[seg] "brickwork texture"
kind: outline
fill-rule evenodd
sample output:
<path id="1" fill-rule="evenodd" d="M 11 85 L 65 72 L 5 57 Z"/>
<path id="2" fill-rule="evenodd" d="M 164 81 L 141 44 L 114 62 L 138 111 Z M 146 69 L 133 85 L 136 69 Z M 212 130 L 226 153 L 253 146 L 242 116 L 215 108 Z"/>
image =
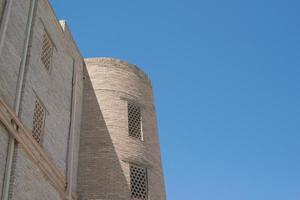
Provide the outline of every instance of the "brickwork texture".
<path id="1" fill-rule="evenodd" d="M 135 164 L 146 168 L 148 176 L 148 199 L 155 200 L 165 200 L 165 195 L 160 156 L 155 113 L 153 102 L 151 83 L 145 74 L 135 66 L 116 59 L 106 58 L 94 58 L 90 59 L 86 59 L 87 70 L 85 72 L 83 108 L 83 117 L 80 144 L 80 153 L 78 182 L 79 186 L 79 194 L 82 199 L 109 199 L 120 200 L 131 199 L 130 172 L 129 164 Z M 128 127 L 128 102 L 137 105 L 141 110 L 142 129 L 143 141 L 129 136 Z"/>
<path id="2" fill-rule="evenodd" d="M 48 0 L 37 0 L 36 7 L 33 11 L 32 23 L 29 23 L 30 7 L 32 0 L 0 0 L 0 38 L 3 42 L 0 46 L 0 97 L 14 113 L 17 102 L 17 91 L 18 80 L 21 76 L 22 59 L 25 63 L 25 70 L 20 95 L 20 109 L 16 116 L 30 135 L 32 133 L 35 105 L 38 100 L 45 111 L 44 124 L 39 145 L 40 149 L 46 156 L 55 169 L 56 179 L 63 181 L 61 190 L 57 189 L 57 185 L 49 180 L 49 175 L 39 163 L 44 161 L 36 161 L 28 156 L 31 150 L 17 143 L 14 151 L 9 200 L 51 200 L 66 199 L 61 194 L 62 189 L 67 194 L 68 187 L 81 200 L 128 200 L 133 199 L 130 171 L 130 165 L 138 166 L 146 170 L 144 184 L 146 191 L 138 191 L 148 200 L 166 200 L 165 194 L 155 111 L 151 83 L 145 73 L 135 66 L 117 59 L 107 58 L 93 58 L 84 60 L 74 40 L 66 22 L 58 20 Z M 13 135 L 4 123 L 0 122 L 0 199 L 2 199 L 5 170 L 7 166 L 9 137 Z M 140 126 L 134 125 L 136 137 L 131 137 L 129 133 L 128 104 L 138 107 L 136 116 L 140 116 Z M 41 58 L 43 50 L 43 40 L 46 33 L 53 48 L 50 55 L 51 64 L 46 67 Z M 26 34 L 26 30 L 30 30 L 30 34 Z M 24 43 L 29 39 L 29 44 Z"/>

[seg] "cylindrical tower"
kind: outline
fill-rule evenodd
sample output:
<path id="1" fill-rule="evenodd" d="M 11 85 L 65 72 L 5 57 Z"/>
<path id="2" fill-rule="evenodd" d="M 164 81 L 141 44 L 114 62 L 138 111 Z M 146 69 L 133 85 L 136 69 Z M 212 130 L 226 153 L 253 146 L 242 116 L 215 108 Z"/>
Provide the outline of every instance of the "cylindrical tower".
<path id="1" fill-rule="evenodd" d="M 80 151 L 78 179 L 78 189 L 79 199 L 128 200 L 166 200 L 165 193 L 163 175 L 161 163 L 159 142 L 157 130 L 156 119 L 151 83 L 145 73 L 135 66 L 119 60 L 110 58 L 93 58 L 85 60 L 86 66 L 84 85 L 83 112 L 81 131 Z"/>

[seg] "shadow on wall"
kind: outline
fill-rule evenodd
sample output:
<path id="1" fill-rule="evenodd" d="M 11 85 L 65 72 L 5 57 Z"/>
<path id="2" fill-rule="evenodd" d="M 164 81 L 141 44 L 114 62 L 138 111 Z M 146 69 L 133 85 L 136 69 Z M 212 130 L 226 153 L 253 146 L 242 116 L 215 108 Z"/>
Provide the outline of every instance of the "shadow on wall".
<path id="1" fill-rule="evenodd" d="M 130 187 L 123 173 L 119 159 L 115 150 L 107 127 L 93 87 L 88 73 L 86 67 L 84 67 L 84 78 L 85 76 L 84 85 L 82 119 L 80 141 L 80 148 L 78 168 L 78 196 L 80 200 L 94 199 L 115 200 L 126 200 L 130 199 Z"/>

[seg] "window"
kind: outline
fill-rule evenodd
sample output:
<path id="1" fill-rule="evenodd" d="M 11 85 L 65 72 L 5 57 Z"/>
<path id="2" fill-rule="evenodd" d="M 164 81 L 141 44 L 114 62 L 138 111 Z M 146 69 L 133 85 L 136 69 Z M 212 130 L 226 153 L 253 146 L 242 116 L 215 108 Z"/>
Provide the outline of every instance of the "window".
<path id="1" fill-rule="evenodd" d="M 139 166 L 134 165 L 130 165 L 130 179 L 131 191 L 131 195 L 132 199 L 137 200 L 147 200 L 148 193 L 147 189 L 148 191 L 147 184 L 148 186 L 147 175 L 147 169 Z"/>
<path id="2" fill-rule="evenodd" d="M 45 67 L 49 72 L 51 67 L 52 62 L 52 58 L 53 54 L 54 46 L 47 32 L 44 32 L 43 36 L 43 40 L 42 49 L 41 59 Z"/>
<path id="3" fill-rule="evenodd" d="M 41 143 L 42 135 L 44 131 L 45 114 L 45 110 L 40 100 L 36 100 L 34 111 L 33 119 L 33 123 L 32 134 L 35 140 L 39 143 Z"/>
<path id="4" fill-rule="evenodd" d="M 141 112 L 140 107 L 137 106 L 131 103 L 128 103 L 128 124 L 129 136 L 142 140 L 141 127 Z"/>

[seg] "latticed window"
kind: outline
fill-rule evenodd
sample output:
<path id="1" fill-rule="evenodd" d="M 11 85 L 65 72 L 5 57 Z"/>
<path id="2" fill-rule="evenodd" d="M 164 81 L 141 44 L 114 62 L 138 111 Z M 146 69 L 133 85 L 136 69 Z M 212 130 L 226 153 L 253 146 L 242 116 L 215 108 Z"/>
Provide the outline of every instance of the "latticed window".
<path id="1" fill-rule="evenodd" d="M 41 59 L 44 65 L 49 72 L 52 62 L 52 58 L 53 54 L 54 46 L 47 32 L 44 32 L 43 39 L 42 50 Z"/>
<path id="2" fill-rule="evenodd" d="M 148 192 L 147 170 L 148 169 L 138 166 L 134 165 L 130 165 L 130 178 L 131 192 L 131 196 L 133 200 L 147 200 Z"/>
<path id="3" fill-rule="evenodd" d="M 131 103 L 128 103 L 128 122 L 129 136 L 131 136 L 138 139 L 142 140 L 141 122 L 141 112 L 140 107 L 137 106 Z"/>
<path id="4" fill-rule="evenodd" d="M 45 110 L 42 104 L 39 100 L 36 100 L 34 111 L 33 119 L 33 123 L 32 134 L 35 140 L 39 143 L 41 143 L 41 141 L 44 129 L 45 115 Z"/>

